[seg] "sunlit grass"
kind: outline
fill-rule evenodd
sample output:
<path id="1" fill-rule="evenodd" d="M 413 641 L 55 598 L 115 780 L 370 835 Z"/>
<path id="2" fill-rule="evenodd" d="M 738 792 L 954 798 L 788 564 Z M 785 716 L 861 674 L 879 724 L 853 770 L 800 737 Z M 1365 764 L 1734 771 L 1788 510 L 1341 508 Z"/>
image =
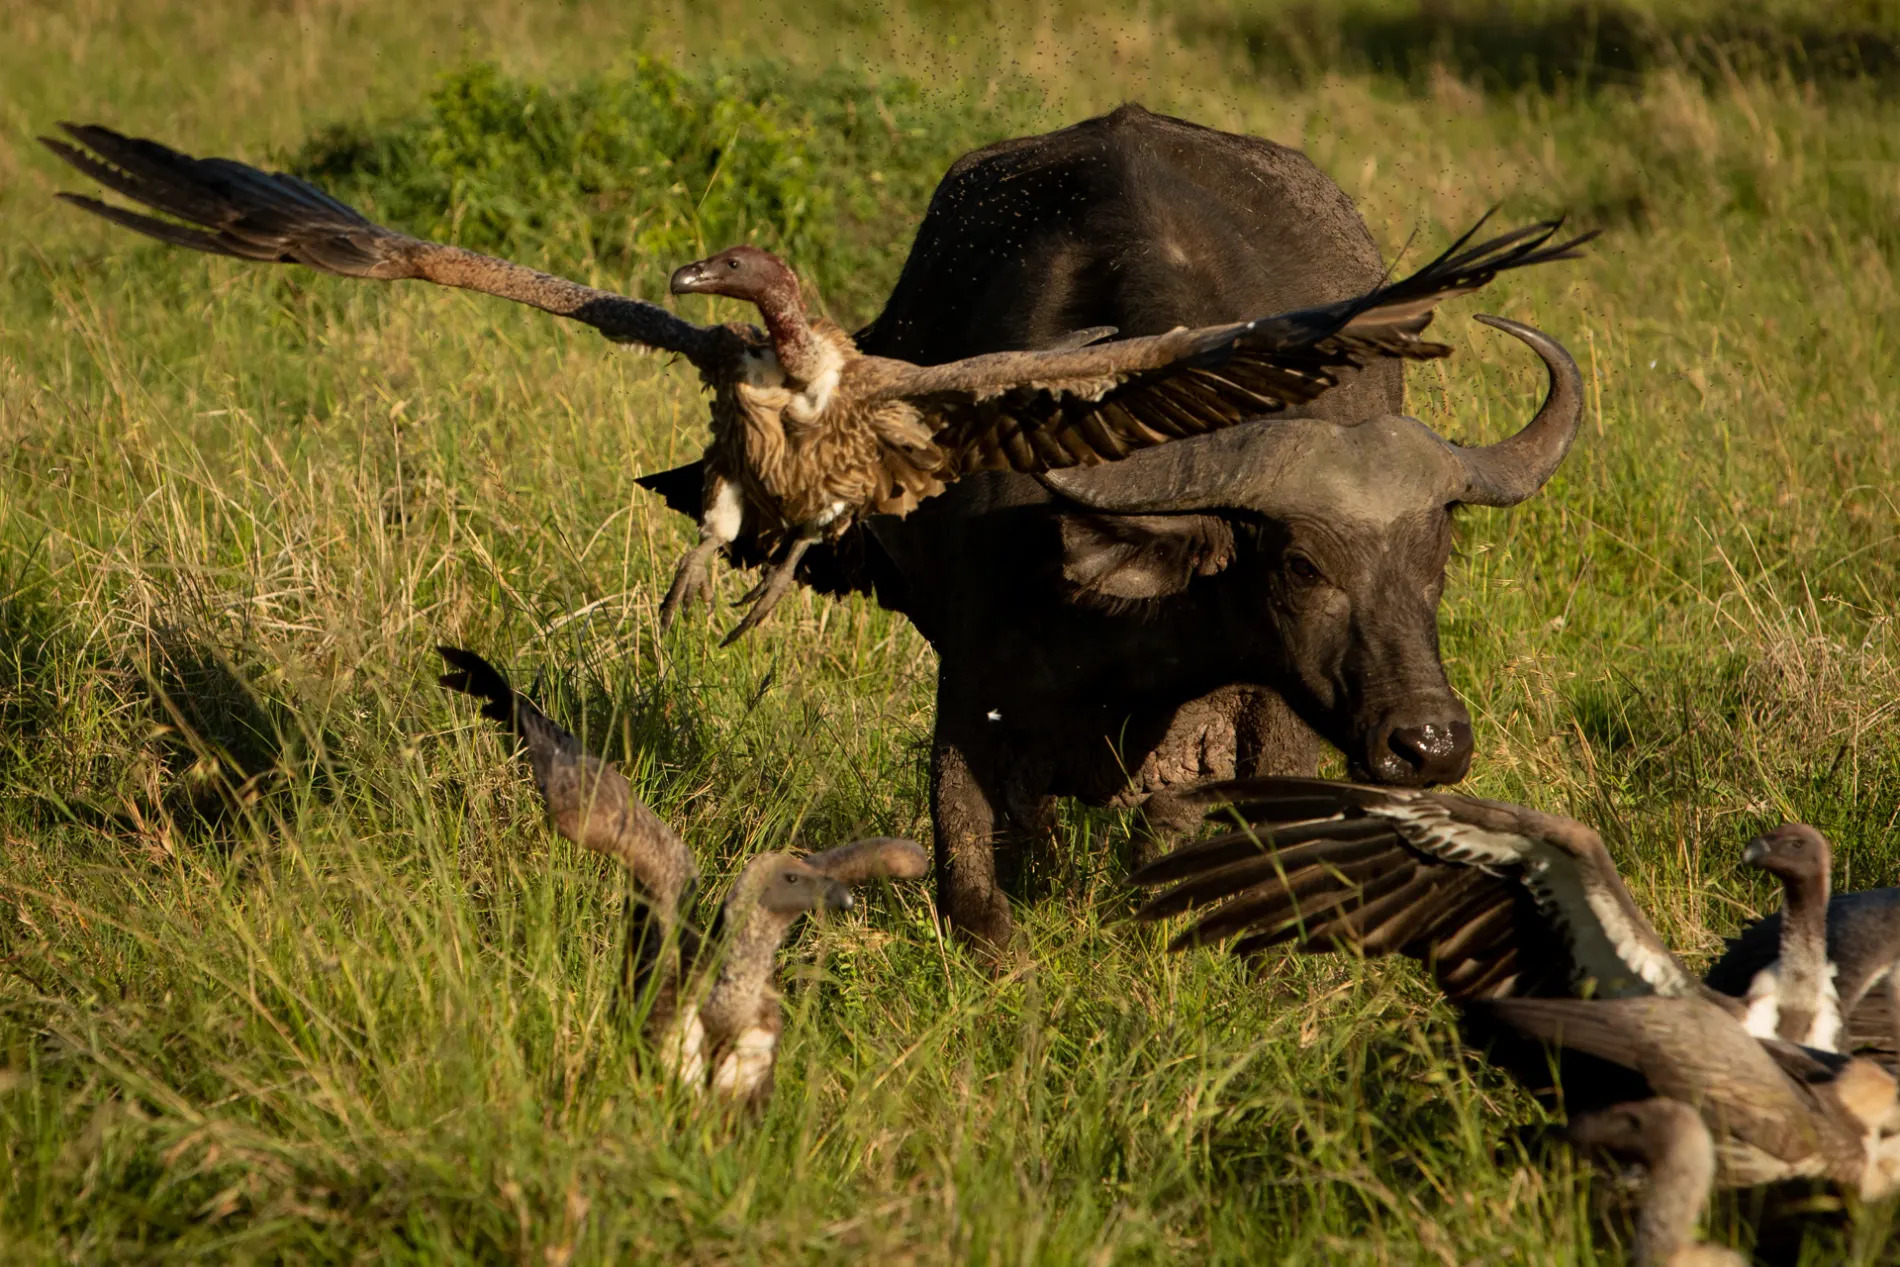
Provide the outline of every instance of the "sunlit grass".
<path id="1" fill-rule="evenodd" d="M 756 1127 L 699 1118 L 641 1075 L 610 1014 L 622 879 L 550 835 L 504 745 L 433 684 L 435 641 L 481 648 L 617 759 L 694 844 L 713 888 L 759 848 L 819 846 L 858 832 L 928 835 L 925 775 L 935 658 L 911 628 L 868 603 L 796 596 L 739 648 L 716 649 L 731 610 L 658 642 L 653 613 L 686 529 L 631 483 L 701 444 L 705 408 L 681 370 L 491 301 L 167 254 L 50 202 L 72 178 L 30 141 L 59 118 L 96 119 L 204 152 L 287 159 L 330 125 L 406 127 L 441 74 L 482 60 L 558 92 L 649 53 L 699 74 L 776 58 L 808 74 L 910 75 L 940 108 L 1027 133 L 1130 99 L 1302 146 L 1356 198 L 1386 249 L 1429 250 L 1496 200 L 1513 216 L 1563 209 L 1610 231 L 1587 261 L 1501 282 L 1481 303 L 1563 337 L 1585 368 L 1592 405 L 1576 450 L 1552 485 L 1518 510 L 1465 514 L 1442 622 L 1449 670 L 1478 722 L 1474 791 L 1577 812 L 1598 823 L 1667 938 L 1699 956 L 1774 895 L 1734 867 L 1739 842 L 1764 821 L 1801 816 L 1834 834 L 1849 887 L 1900 880 L 1900 435 L 1888 420 L 1900 374 L 1900 120 L 1889 79 L 1844 77 L 1790 46 L 1698 46 L 1670 26 L 1617 74 L 1581 74 L 1562 7 L 1519 5 L 1531 77 L 1450 54 L 1379 73 L 1376 36 L 1418 15 L 1384 3 L 1324 14 L 924 5 L 888 11 L 831 3 L 762 16 L 735 5 L 458 8 L 420 4 L 34 6 L 9 15 L 0 62 L 0 904 L 0 1260 L 1033 1261 L 1585 1262 L 1606 1242 L 1579 1168 L 1513 1133 L 1536 1107 L 1460 1052 L 1448 1014 L 1409 970 L 1326 959 L 1288 961 L 1258 975 L 1209 955 L 1170 957 L 1120 916 L 1118 816 L 1072 808 L 1047 897 L 1023 909 L 1030 965 L 999 982 L 938 936 L 924 890 L 903 887 L 798 939 L 778 1098 Z M 1460 354 L 1412 376 L 1412 409 L 1448 435 L 1500 436 L 1534 407 L 1540 379 L 1520 350 L 1470 322 L 1462 300 L 1436 326 Z M 833 290 L 845 320 L 867 319 L 899 263 L 919 205 L 892 217 Z M 558 233 L 523 258 L 649 292 L 677 260 L 594 254 Z M 1888 1261 L 1889 1209 L 1814 1228 L 1805 1262 Z M 966 142 L 954 121 L 897 155 L 909 170 L 939 171 Z M 1893 16 L 1863 5 L 1835 23 L 1873 51 Z M 1752 1198 L 1718 1209 L 1718 1235 L 1751 1236 Z M 1306 63 L 1261 51 L 1278 30 L 1311 38 Z"/>

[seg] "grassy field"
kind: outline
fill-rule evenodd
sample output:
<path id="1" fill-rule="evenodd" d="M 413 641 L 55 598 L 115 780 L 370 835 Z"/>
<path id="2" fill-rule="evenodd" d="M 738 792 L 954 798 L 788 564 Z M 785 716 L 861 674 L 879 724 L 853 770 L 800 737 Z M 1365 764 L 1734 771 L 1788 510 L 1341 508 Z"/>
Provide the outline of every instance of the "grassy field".
<path id="1" fill-rule="evenodd" d="M 432 684 L 438 639 L 490 653 L 619 759 L 694 844 L 715 889 L 753 851 L 928 829 L 923 776 L 935 661 L 914 630 L 866 603 L 796 598 L 732 652 L 703 621 L 657 641 L 656 600 L 687 531 L 631 483 L 701 444 L 705 409 L 683 372 L 498 302 L 167 253 L 52 202 L 79 182 L 32 142 L 60 118 L 105 122 L 199 151 L 295 165 L 404 224 L 649 296 L 680 260 L 744 235 L 793 251 L 841 320 L 873 315 L 937 174 L 969 145 L 1069 122 L 1126 100 L 1300 145 L 1360 203 L 1383 246 L 1434 246 L 1495 200 L 1514 216 L 1563 209 L 1608 233 L 1587 261 L 1504 280 L 1482 303 L 1565 338 L 1590 382 L 1584 434 L 1554 483 L 1521 509 L 1465 516 L 1442 619 L 1448 667 L 1478 726 L 1472 788 L 1594 821 L 1671 942 L 1698 959 L 1774 895 L 1735 864 L 1748 833 L 1790 816 L 1832 832 L 1848 888 L 1900 882 L 1900 337 L 1900 14 L 1891 3 L 1662 7 L 1530 3 L 1312 6 L 913 2 L 574 4 L 19 2 L 0 42 L 0 1257 L 0 1261 L 1587 1262 L 1618 1254 L 1581 1168 L 1518 1142 L 1537 1107 L 1459 1051 L 1447 1012 L 1407 966 L 1291 959 L 1254 974 L 1210 954 L 1171 957 L 1119 919 L 1119 817 L 1071 809 L 1048 897 L 1022 909 L 1031 963 L 1000 983 L 937 934 L 925 889 L 897 888 L 796 941 L 778 1098 L 756 1127 L 696 1116 L 640 1075 L 608 1013 L 622 879 L 550 835 L 504 745 Z M 1494 438 L 1526 413 L 1539 382 L 1521 351 L 1470 323 L 1464 299 L 1439 324 L 1460 355 L 1413 373 L 1413 411 L 1449 435 Z M 1890 1206 L 1814 1218 L 1802 1262 L 1897 1262 Z M 1758 1202 L 1722 1202 L 1715 1235 L 1747 1244 Z"/>

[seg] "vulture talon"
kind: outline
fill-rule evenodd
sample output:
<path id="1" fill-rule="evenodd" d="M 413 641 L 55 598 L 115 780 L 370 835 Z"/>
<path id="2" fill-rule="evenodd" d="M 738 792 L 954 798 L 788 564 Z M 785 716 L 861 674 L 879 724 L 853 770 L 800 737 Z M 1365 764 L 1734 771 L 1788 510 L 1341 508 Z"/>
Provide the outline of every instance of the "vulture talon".
<path id="1" fill-rule="evenodd" d="M 751 608 L 738 624 L 721 642 L 722 647 L 731 645 L 763 621 L 789 590 L 794 582 L 797 564 L 817 538 L 809 536 L 802 536 L 794 540 L 783 559 L 772 566 L 767 574 L 742 601 L 752 600 Z"/>
<path id="2" fill-rule="evenodd" d="M 664 634 L 670 627 L 683 607 L 700 601 L 711 602 L 713 590 L 710 562 L 722 544 L 715 538 L 705 538 L 681 559 L 659 612 L 659 630 Z"/>
<path id="3" fill-rule="evenodd" d="M 763 594 L 773 578 L 777 576 L 781 569 L 776 565 L 768 565 L 760 579 L 739 598 L 733 601 L 732 607 L 746 607 L 756 602 Z"/>

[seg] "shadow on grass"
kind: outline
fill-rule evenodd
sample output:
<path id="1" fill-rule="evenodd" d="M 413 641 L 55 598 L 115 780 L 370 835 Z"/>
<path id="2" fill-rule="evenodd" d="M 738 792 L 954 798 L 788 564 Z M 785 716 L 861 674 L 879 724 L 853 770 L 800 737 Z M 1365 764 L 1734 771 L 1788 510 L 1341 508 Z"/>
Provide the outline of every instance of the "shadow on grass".
<path id="1" fill-rule="evenodd" d="M 262 831 L 277 831 L 295 813 L 287 811 L 296 785 L 301 783 L 321 801 L 333 798 L 337 771 L 327 760 L 311 760 L 311 749 L 328 754 L 338 747 L 323 735 L 308 736 L 294 706 L 261 688 L 270 675 L 269 666 L 231 658 L 189 630 L 165 627 L 152 633 L 140 671 L 145 682 L 148 705 L 158 724 L 155 745 L 164 774 L 160 804 L 164 817 L 187 839 L 204 840 L 226 837 L 238 818 L 248 813 Z"/>
<path id="2" fill-rule="evenodd" d="M 1788 74 L 1798 81 L 1820 85 L 1871 81 L 1885 87 L 1900 84 L 1900 32 L 1839 4 L 1776 14 L 1733 10 L 1714 15 L 1650 14 L 1614 0 L 1552 5 L 1532 14 L 1498 0 L 1476 5 L 1428 0 L 1414 9 L 1396 12 L 1385 6 L 1303 4 L 1283 11 L 1196 15 L 1179 23 L 1183 39 L 1244 48 L 1255 69 L 1305 82 L 1338 70 L 1374 71 L 1420 85 L 1436 66 L 1488 87 L 1586 90 L 1636 81 L 1652 70 L 1674 68 L 1714 83 L 1734 74 Z"/>
<path id="3" fill-rule="evenodd" d="M 10 746 L 34 742 L 55 721 L 63 707 L 56 668 L 71 657 L 66 632 L 67 620 L 43 592 L 29 558 L 23 558 L 17 571 L 0 577 L 0 753 Z"/>
<path id="4" fill-rule="evenodd" d="M 326 801 L 334 795 L 335 768 L 311 754 L 336 750 L 323 734 L 309 735 L 292 702 L 275 698 L 259 686 L 271 676 L 269 666 L 232 659 L 197 634 L 175 627 L 151 632 L 141 658 L 93 658 L 66 615 L 43 594 L 29 567 L 0 585 L 0 750 L 29 820 L 45 826 L 69 822 L 108 836 L 171 835 L 196 842 L 229 841 L 239 818 L 249 816 L 255 829 L 277 835 L 293 816 L 298 789 Z M 90 706 L 82 679 L 101 675 L 121 688 L 111 693 L 148 724 L 147 734 L 130 736 L 113 757 L 94 756 L 83 770 L 63 748 L 68 730 L 97 721 L 76 715 Z M 117 788 L 124 795 L 120 807 L 104 807 L 89 802 L 80 790 L 93 782 Z"/>

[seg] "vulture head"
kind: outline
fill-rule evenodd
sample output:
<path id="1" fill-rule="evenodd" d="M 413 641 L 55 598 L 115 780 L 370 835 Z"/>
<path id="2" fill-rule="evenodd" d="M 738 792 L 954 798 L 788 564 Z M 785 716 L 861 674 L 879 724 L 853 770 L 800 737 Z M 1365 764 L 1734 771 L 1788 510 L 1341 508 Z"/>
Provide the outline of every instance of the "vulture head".
<path id="1" fill-rule="evenodd" d="M 746 866 L 735 885 L 729 904 L 754 907 L 775 916 L 792 918 L 808 912 L 848 910 L 853 904 L 853 896 L 845 884 L 802 859 L 786 854 L 767 854 L 755 859 Z"/>
<path id="2" fill-rule="evenodd" d="M 1829 874 L 1831 863 L 1829 842 L 1818 830 L 1805 824 L 1790 822 L 1750 840 L 1743 852 L 1743 864 L 1771 873 L 1784 881 L 1822 878 Z"/>
<path id="3" fill-rule="evenodd" d="M 771 252 L 749 245 L 739 245 L 679 268 L 670 277 L 670 291 L 676 295 L 697 294 L 716 295 L 752 302 L 763 308 L 798 298 L 799 288 L 797 277 L 785 262 Z"/>

